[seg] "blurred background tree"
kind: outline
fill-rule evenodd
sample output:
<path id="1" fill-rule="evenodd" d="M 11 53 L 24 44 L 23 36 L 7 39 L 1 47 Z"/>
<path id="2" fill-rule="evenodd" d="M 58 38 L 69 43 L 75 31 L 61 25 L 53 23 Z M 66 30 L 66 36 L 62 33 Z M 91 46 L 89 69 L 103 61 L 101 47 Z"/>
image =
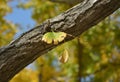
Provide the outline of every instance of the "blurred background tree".
<path id="1" fill-rule="evenodd" d="M 22 71 L 15 76 L 10 82 L 119 82 L 120 80 L 120 68 L 119 70 L 120 64 L 120 37 L 119 39 L 120 33 L 120 10 L 119 10 L 114 13 L 114 14 L 107 18 L 97 25 L 87 31 L 80 36 L 80 38 L 77 38 L 71 41 L 59 46 L 51 51 L 44 55 L 39 58 L 34 62 L 35 70 L 27 69 L 22 70 Z M 32 9 L 32 18 L 36 23 L 37 25 L 44 21 L 45 20 L 53 17 L 61 13 L 74 5 L 74 4 L 59 3 L 51 2 L 54 0 L 30 0 L 28 1 L 19 3 L 18 7 L 20 8 L 27 9 Z M 69 58 L 68 62 L 64 64 L 60 63 L 58 58 L 59 58 L 64 49 L 67 49 L 69 54 Z M 1 38 L 0 41 L 6 42 L 3 44 L 6 44 L 11 40 L 14 35 L 15 31 L 15 29 L 14 29 L 10 40 Z M 0 32 L 0 37 L 2 37 L 7 38 L 8 34 L 5 35 L 7 36 L 1 35 L 5 33 L 11 28 L 6 28 L 7 29 L 2 32 Z M 6 14 L 0 14 L 1 16 L 0 21 L 2 20 L 4 15 Z M 2 8 L 4 12 L 8 13 L 7 9 L 6 11 Z M 5 5 L 9 8 L 7 5 L 8 2 L 6 2 L 2 1 L 7 4 Z M 9 25 L 2 23 L 8 27 Z M 2 29 L 6 27 L 2 26 L 1 25 Z M 2 44 L 4 43 L 0 42 L 0 46 Z M 2 31 L 1 29 L 0 27 L 0 31 Z"/>
<path id="2" fill-rule="evenodd" d="M 1 0 L 0 3 L 0 46 L 6 45 L 7 44 L 12 40 L 14 35 L 16 32 L 16 28 L 15 24 L 11 23 L 13 22 L 8 21 L 3 17 L 7 15 L 7 14 L 12 12 L 12 8 L 11 7 L 7 5 L 10 0 L 9 1 L 5 0 Z"/>

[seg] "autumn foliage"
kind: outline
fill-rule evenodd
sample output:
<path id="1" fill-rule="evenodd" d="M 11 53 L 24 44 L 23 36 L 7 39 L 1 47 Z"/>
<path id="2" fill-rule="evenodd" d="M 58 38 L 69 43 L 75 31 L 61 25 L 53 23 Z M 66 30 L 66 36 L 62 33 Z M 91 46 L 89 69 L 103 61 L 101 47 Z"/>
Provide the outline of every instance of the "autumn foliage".
<path id="1" fill-rule="evenodd" d="M 84 82 L 86 81 L 91 82 L 119 82 L 120 74 L 120 37 L 120 19 L 119 21 L 120 15 L 120 11 L 118 10 L 113 14 L 91 29 L 82 34 L 81 36 L 71 41 L 59 46 L 51 51 L 50 51 L 45 55 L 39 58 L 32 64 L 33 68 L 30 69 L 26 68 L 24 69 L 13 78 L 10 82 L 81 82 L 79 81 Z M 46 0 L 30 0 L 26 2 L 21 2 L 17 7 L 25 9 L 32 9 L 32 16 L 31 18 L 38 24 L 49 18 L 53 17 L 59 14 L 67 9 L 71 7 L 71 5 L 62 3 L 56 3 Z M 12 13 L 12 9 L 9 5 L 8 7 L 9 0 L 1 0 L 0 3 L 0 46 L 6 45 L 7 44 L 13 39 L 16 32 L 16 25 L 9 21 L 4 18 L 7 14 Z M 57 34 L 56 32 L 49 32 L 49 35 L 48 33 L 43 37 L 43 41 L 51 44 L 53 42 L 54 44 L 58 44 L 61 40 L 61 34 Z M 59 57 L 66 58 L 65 56 L 69 57 L 65 63 L 63 59 Z M 63 34 L 64 38 L 63 39 L 62 37 L 62 42 L 66 36 L 66 32 L 65 34 Z M 61 33 L 63 32 L 58 32 Z"/>

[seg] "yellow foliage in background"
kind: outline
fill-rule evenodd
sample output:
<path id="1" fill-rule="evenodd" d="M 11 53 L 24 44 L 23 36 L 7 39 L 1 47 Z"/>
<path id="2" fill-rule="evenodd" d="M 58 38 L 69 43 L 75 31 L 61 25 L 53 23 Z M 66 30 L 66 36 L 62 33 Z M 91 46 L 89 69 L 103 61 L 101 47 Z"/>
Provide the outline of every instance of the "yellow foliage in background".
<path id="1" fill-rule="evenodd" d="M 8 13 L 12 12 L 12 8 L 8 6 L 8 0 L 0 0 L 0 46 L 2 46 L 8 44 L 13 38 L 16 32 L 16 25 L 11 22 L 7 21 L 9 20 L 4 19 L 4 15 L 5 17 Z"/>
<path id="2" fill-rule="evenodd" d="M 39 81 L 39 76 L 38 72 L 34 71 L 30 69 L 23 69 L 23 70 L 14 76 L 14 78 L 9 82 L 39 82 L 38 79 Z"/>

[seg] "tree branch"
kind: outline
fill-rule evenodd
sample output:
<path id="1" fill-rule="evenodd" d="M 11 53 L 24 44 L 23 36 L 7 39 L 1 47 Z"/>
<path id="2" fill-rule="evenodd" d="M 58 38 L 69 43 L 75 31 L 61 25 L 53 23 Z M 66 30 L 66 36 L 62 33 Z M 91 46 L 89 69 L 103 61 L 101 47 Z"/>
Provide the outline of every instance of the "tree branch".
<path id="1" fill-rule="evenodd" d="M 49 45 L 41 41 L 42 35 L 47 32 L 45 28 L 46 26 L 47 28 L 48 21 L 45 21 L 40 25 L 25 33 L 20 37 L 14 41 L 9 44 L 9 45 L 2 48 L 0 48 L 0 82 L 6 82 L 10 80 L 13 76 L 26 66 L 31 63 L 37 58 L 43 54 L 47 53 L 49 51 L 58 45 Z M 120 7 L 120 1 L 118 0 L 88 0 L 87 3 L 83 4 L 79 4 L 68 10 L 58 16 L 54 18 L 50 19 L 51 27 L 48 28 L 50 28 L 65 32 L 74 36 L 78 36 L 85 31 L 98 23 L 106 17 L 111 14 Z M 66 36 L 68 37 L 64 40 L 67 41 L 73 39 L 72 37 Z"/>

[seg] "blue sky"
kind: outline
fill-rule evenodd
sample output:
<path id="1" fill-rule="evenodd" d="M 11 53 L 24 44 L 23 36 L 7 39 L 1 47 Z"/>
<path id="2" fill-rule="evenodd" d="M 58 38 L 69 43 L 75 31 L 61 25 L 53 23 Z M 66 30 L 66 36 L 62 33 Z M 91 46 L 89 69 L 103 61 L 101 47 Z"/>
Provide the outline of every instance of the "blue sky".
<path id="1" fill-rule="evenodd" d="M 9 14 L 6 16 L 5 15 L 5 19 L 7 19 L 9 21 L 14 22 L 12 23 L 20 25 L 18 28 L 18 32 L 16 33 L 15 38 L 16 38 L 22 34 L 22 33 L 27 31 L 34 27 L 35 26 L 35 22 L 31 17 L 32 13 L 32 9 L 29 9 L 25 10 L 21 8 L 17 8 L 16 6 L 18 5 L 19 1 L 19 0 L 15 0 L 11 2 L 7 5 L 9 5 L 13 8 L 13 12 Z M 21 0 L 23 2 L 25 2 L 25 0 Z"/>

